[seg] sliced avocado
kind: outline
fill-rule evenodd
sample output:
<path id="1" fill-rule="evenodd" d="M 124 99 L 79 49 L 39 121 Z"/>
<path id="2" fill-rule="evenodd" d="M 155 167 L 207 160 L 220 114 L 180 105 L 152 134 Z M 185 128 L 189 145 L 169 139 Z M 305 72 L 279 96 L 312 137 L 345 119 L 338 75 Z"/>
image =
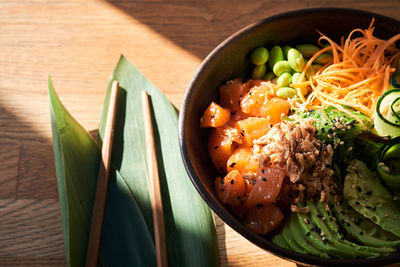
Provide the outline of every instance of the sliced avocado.
<path id="1" fill-rule="evenodd" d="M 339 239 L 342 239 L 343 237 L 342 233 L 336 221 L 335 213 L 330 210 L 326 210 L 326 203 L 323 203 L 319 201 L 316 202 L 316 207 L 319 215 L 316 216 L 321 217 L 321 220 L 323 220 L 331 231 L 334 236 Z"/>
<path id="2" fill-rule="evenodd" d="M 327 239 L 323 239 L 320 234 L 322 230 L 316 226 L 311 220 L 308 214 L 302 213 L 295 213 L 298 220 L 298 223 L 302 231 L 306 233 L 308 232 L 311 234 L 307 235 L 307 239 L 313 246 L 322 251 L 325 251 L 329 256 L 337 258 L 350 259 L 356 258 L 355 253 L 350 250 L 339 249 L 333 246 L 329 243 Z"/>
<path id="3" fill-rule="evenodd" d="M 298 221 L 294 214 L 292 214 L 289 219 L 288 224 L 295 242 L 300 246 L 306 251 L 309 252 L 306 254 L 309 254 L 319 256 L 323 258 L 329 258 L 328 254 L 324 252 L 319 250 L 315 247 L 307 240 L 306 235 L 310 232 L 304 233 L 302 232 L 299 225 L 298 226 Z"/>
<path id="4" fill-rule="evenodd" d="M 376 238 L 388 241 L 395 241 L 399 240 L 399 237 L 383 229 L 379 226 L 357 212 L 352 208 L 350 207 L 345 199 L 343 199 L 340 204 L 340 206 L 339 206 L 341 210 L 340 214 L 344 215 L 349 219 L 355 223 L 360 228 L 370 236 L 372 236 Z M 335 208 L 337 206 L 333 203 Z"/>
<path id="5" fill-rule="evenodd" d="M 376 257 L 380 255 L 379 248 L 363 246 L 358 245 L 349 241 L 345 239 L 339 239 L 337 233 L 333 233 L 333 230 L 329 229 L 329 228 L 322 218 L 320 218 L 318 211 L 314 203 L 310 201 L 307 201 L 307 206 L 309 209 L 310 216 L 313 223 L 315 223 L 318 228 L 321 229 L 321 233 L 326 238 L 327 242 L 338 249 L 351 252 L 358 257 L 368 258 L 371 257 Z"/>
<path id="6" fill-rule="evenodd" d="M 363 245 L 375 247 L 379 247 L 382 254 L 388 254 L 392 253 L 396 251 L 395 247 L 400 247 L 400 240 L 396 241 L 389 241 L 381 239 L 369 234 L 369 232 L 362 228 L 361 229 L 361 224 L 364 220 L 364 225 L 367 224 L 368 219 L 364 218 L 360 218 L 360 215 L 354 217 L 350 215 L 357 212 L 349 210 L 352 208 L 346 208 L 344 203 L 339 206 L 333 203 L 329 204 L 335 212 L 339 223 L 345 230 L 349 236 Z M 380 226 L 375 225 L 376 229 Z M 371 221 L 370 224 L 374 225 Z M 371 229 L 370 227 L 367 229 Z"/>
<path id="7" fill-rule="evenodd" d="M 282 234 L 283 238 L 290 248 L 295 251 L 303 254 L 307 254 L 307 251 L 300 246 L 295 242 L 289 227 L 289 225 L 290 224 L 286 223 L 282 231 Z"/>
<path id="8" fill-rule="evenodd" d="M 273 243 L 283 248 L 290 250 L 292 250 L 289 246 L 284 239 L 282 235 L 282 233 L 278 233 L 280 234 L 276 234 L 272 239 Z"/>
<path id="9" fill-rule="evenodd" d="M 392 195 L 381 183 L 378 177 L 362 162 L 357 160 L 352 160 L 348 166 L 347 171 L 348 173 L 345 178 L 344 183 L 344 195 L 349 204 L 353 209 L 384 229 L 400 237 L 400 208 L 394 200 Z"/>

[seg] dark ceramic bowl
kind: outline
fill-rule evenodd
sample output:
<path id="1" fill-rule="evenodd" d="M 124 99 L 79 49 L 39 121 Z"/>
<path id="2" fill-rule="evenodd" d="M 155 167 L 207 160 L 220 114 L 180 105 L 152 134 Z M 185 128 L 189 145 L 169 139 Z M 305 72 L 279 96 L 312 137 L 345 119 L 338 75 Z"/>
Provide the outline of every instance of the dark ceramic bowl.
<path id="1" fill-rule="evenodd" d="M 239 220 L 235 218 L 217 198 L 212 183 L 218 174 L 210 160 L 207 150 L 207 142 L 209 130 L 199 127 L 200 117 L 210 102 L 218 99 L 218 88 L 221 83 L 237 77 L 249 78 L 250 68 L 249 52 L 255 48 L 264 45 L 270 47 L 275 44 L 315 43 L 319 36 L 316 29 L 339 42 L 341 36 L 347 36 L 352 29 L 357 28 L 367 29 L 371 21 L 375 17 L 375 35 L 380 38 L 388 39 L 396 34 L 400 33 L 400 21 L 372 13 L 357 10 L 329 8 L 322 9 L 308 9 L 281 14 L 267 18 L 255 24 L 246 27 L 225 40 L 212 51 L 203 62 L 195 75 L 188 88 L 181 109 L 179 123 L 180 144 L 182 156 L 189 176 L 199 193 L 217 215 L 227 224 L 243 236 L 258 246 L 276 255 L 298 263 L 318 265 L 366 265 L 377 266 L 400 261 L 400 253 L 373 259 L 346 260 L 328 259 L 293 252 L 275 245 L 266 237 L 254 233 L 247 229 Z"/>

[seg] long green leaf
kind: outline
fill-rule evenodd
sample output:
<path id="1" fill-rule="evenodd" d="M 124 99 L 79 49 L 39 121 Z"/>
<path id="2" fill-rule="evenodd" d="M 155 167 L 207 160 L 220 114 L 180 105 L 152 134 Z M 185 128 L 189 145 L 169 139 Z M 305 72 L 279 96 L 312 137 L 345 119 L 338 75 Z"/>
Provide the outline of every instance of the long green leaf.
<path id="1" fill-rule="evenodd" d="M 150 232 L 152 231 L 151 209 L 147 179 L 144 135 L 141 102 L 141 91 L 146 90 L 150 95 L 154 113 L 154 127 L 159 167 L 160 181 L 162 188 L 169 266 L 218 266 L 218 250 L 214 222 L 212 214 L 205 202 L 200 197 L 187 176 L 179 150 L 177 122 L 177 112 L 165 96 L 138 71 L 123 55 L 119 61 L 113 73 L 108 86 L 99 129 L 100 135 L 103 136 L 112 80 L 118 80 L 120 84 L 115 135 L 115 140 L 113 148 L 112 164 L 119 172 L 133 193 L 138 204 L 144 215 Z"/>
<path id="2" fill-rule="evenodd" d="M 67 266 L 84 266 L 85 262 L 92 211 L 96 188 L 100 153 L 98 146 L 88 133 L 84 129 L 68 112 L 62 104 L 56 94 L 49 77 L 49 85 L 50 108 L 53 137 L 54 152 L 64 236 L 67 262 Z M 129 188 L 117 171 L 111 171 L 103 227 L 102 241 L 100 250 L 101 262 L 106 266 L 155 266 L 155 253 L 154 244 L 150 233 L 147 228 L 142 214 Z"/>

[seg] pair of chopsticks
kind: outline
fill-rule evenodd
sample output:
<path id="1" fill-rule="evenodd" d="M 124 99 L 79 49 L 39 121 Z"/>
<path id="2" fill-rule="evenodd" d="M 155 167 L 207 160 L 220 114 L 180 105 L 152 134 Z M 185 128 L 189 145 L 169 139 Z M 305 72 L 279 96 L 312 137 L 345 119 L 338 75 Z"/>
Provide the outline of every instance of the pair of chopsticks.
<path id="1" fill-rule="evenodd" d="M 96 267 L 98 259 L 106 198 L 111 158 L 112 144 L 115 124 L 115 120 L 117 96 L 119 86 L 116 80 L 112 84 L 111 94 L 107 116 L 105 131 L 102 148 L 102 160 L 99 168 L 98 181 L 90 231 L 88 248 L 86 260 L 86 267 Z M 157 264 L 158 267 L 167 267 L 167 254 L 164 223 L 162 203 L 161 193 L 158 173 L 158 169 L 154 138 L 151 115 L 151 109 L 148 95 L 146 91 L 142 91 L 142 96 L 143 116 L 144 120 L 146 144 L 147 164 L 149 179 L 150 191 L 155 239 Z"/>

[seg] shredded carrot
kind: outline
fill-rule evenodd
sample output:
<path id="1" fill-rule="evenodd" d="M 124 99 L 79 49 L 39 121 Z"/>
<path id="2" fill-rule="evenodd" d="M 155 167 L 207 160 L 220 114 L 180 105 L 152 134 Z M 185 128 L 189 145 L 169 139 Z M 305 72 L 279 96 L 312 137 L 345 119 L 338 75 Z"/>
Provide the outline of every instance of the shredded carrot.
<path id="1" fill-rule="evenodd" d="M 319 55 L 331 50 L 333 57 L 333 62 L 323 66 L 314 76 L 309 77 L 308 81 L 290 85 L 296 88 L 303 103 L 299 106 L 304 109 L 311 109 L 324 108 L 330 106 L 334 106 L 346 113 L 350 112 L 341 106 L 349 106 L 371 117 L 373 117 L 377 100 L 381 94 L 389 89 L 390 75 L 394 72 L 400 58 L 400 49 L 396 48 L 395 42 L 400 40 L 400 33 L 387 40 L 379 39 L 373 35 L 374 29 L 374 20 L 372 20 L 370 25 L 367 30 L 355 29 L 350 33 L 346 39 L 342 38 L 340 46 L 322 33 L 319 42 L 326 41 L 330 44 L 313 55 L 306 65 L 301 75 L 301 79 L 304 78 L 307 71 Z M 311 88 L 311 93 L 306 97 L 300 94 L 300 89 L 305 87 Z"/>

